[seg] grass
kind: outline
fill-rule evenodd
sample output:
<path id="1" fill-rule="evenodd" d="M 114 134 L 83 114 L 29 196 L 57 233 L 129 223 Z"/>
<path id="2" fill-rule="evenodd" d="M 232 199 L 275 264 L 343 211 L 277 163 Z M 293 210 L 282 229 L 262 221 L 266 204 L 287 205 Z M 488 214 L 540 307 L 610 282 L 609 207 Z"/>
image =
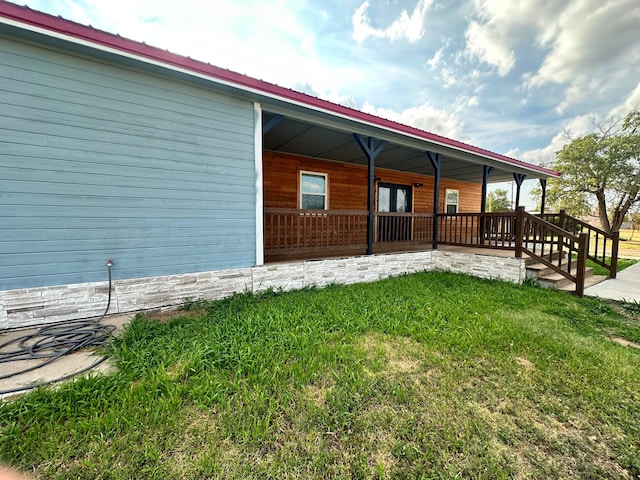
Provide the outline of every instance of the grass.
<path id="1" fill-rule="evenodd" d="M 40 390 L 0 407 L 0 459 L 40 478 L 364 478 L 636 478 L 640 473 L 640 350 L 611 342 L 613 336 L 640 343 L 640 319 L 635 309 L 533 287 L 431 271 L 367 284 L 236 296 L 217 302 L 189 301 L 175 318 L 138 315 L 108 350 L 118 365 L 118 373 L 78 380 L 54 390 Z"/>
<path id="2" fill-rule="evenodd" d="M 586 267 L 592 267 L 594 275 L 600 275 L 609 276 L 609 269 L 601 266 L 597 264 L 590 260 L 586 260 Z M 618 258 L 616 271 L 619 272 L 634 264 L 638 262 L 638 259 L 628 258 Z M 610 263 L 611 259 L 610 257 L 605 257 L 605 263 Z"/>
<path id="3" fill-rule="evenodd" d="M 620 230 L 620 238 L 619 251 L 620 255 L 629 257 L 640 258 L 640 231 L 636 230 L 635 232 L 629 229 L 625 230 Z"/>

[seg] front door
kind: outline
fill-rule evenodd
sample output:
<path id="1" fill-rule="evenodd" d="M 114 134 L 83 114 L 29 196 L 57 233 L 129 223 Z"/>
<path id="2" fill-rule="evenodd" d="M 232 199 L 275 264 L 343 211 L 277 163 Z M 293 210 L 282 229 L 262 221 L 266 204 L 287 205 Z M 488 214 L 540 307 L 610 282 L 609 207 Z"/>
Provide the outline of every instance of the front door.
<path id="1" fill-rule="evenodd" d="M 397 241 L 407 241 L 411 239 L 411 218 L 397 215 L 383 215 L 386 213 L 407 213 L 412 211 L 411 198 L 411 187 L 405 185 L 401 185 L 385 183 L 379 183 L 378 186 L 378 241 L 384 242 Z"/>

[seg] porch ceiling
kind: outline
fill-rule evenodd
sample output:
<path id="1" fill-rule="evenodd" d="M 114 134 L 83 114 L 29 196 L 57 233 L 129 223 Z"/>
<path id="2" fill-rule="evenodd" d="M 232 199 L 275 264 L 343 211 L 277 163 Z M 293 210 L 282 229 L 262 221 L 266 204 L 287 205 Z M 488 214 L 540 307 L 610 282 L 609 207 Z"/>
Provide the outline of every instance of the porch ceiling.
<path id="1" fill-rule="evenodd" d="M 513 166 L 466 152 L 459 152 L 449 147 L 429 143 L 428 141 L 409 138 L 399 138 L 396 142 L 391 138 L 371 132 L 357 132 L 364 135 L 387 140 L 387 144 L 375 160 L 376 167 L 415 173 L 432 176 L 434 171 L 425 153 L 427 150 L 441 154 L 441 176 L 445 178 L 482 184 L 483 164 L 495 167 L 489 178 L 489 183 L 513 181 L 513 173 L 523 173 L 528 178 L 544 178 L 548 176 L 516 165 Z M 353 136 L 353 132 L 343 128 L 312 123 L 312 121 L 284 116 L 263 135 L 263 147 L 268 150 L 361 165 L 367 165 L 366 158 Z M 276 114 L 264 111 L 263 116 L 263 125 L 267 125 Z"/>

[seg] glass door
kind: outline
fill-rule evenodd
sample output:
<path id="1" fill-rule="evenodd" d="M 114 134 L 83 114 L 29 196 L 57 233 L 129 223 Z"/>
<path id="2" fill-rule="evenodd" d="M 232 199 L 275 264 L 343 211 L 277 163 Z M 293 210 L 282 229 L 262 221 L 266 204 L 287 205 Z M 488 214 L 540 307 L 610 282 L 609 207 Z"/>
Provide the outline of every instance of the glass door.
<path id="1" fill-rule="evenodd" d="M 390 213 L 403 213 L 412 211 L 411 200 L 411 186 L 383 183 L 379 183 L 378 188 L 378 201 L 377 210 L 379 214 Z M 407 241 L 411 239 L 411 218 L 407 217 L 392 215 L 378 215 L 378 241 L 384 242 L 397 241 Z"/>

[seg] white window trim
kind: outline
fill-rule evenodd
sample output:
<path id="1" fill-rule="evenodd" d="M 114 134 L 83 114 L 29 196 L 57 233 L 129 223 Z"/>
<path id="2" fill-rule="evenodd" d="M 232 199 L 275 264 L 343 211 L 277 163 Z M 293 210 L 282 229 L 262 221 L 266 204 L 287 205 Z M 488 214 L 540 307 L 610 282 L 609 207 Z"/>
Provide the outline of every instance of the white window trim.
<path id="1" fill-rule="evenodd" d="M 455 189 L 445 189 L 445 213 L 448 213 L 448 206 L 451 205 L 455 205 L 456 209 L 456 213 L 459 213 L 459 190 Z M 456 203 L 449 203 L 448 201 L 448 197 L 450 192 L 455 192 L 456 194 Z"/>
<path id="2" fill-rule="evenodd" d="M 298 208 L 302 209 L 302 197 L 304 193 L 302 187 L 302 178 L 304 174 L 324 177 L 325 181 L 324 206 L 323 210 L 327 210 L 329 203 L 329 177 L 328 173 L 311 171 L 301 170 L 299 171 L 298 182 L 299 197 L 298 202 Z M 305 193 L 311 195 L 316 195 L 321 196 L 318 194 L 313 194 Z"/>

